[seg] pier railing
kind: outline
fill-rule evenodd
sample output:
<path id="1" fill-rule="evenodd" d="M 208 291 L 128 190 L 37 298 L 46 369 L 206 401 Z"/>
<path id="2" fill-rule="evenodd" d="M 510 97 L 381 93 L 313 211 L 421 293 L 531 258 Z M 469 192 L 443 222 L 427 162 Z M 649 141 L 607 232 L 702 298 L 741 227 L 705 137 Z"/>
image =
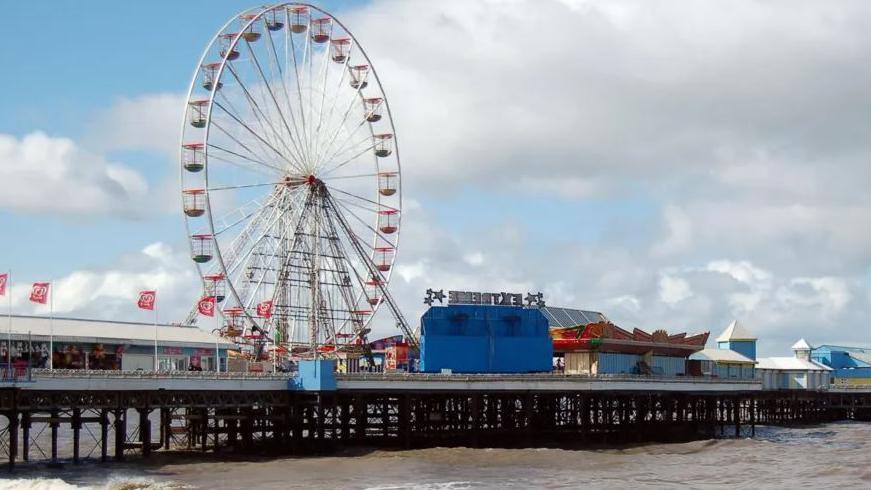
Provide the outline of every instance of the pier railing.
<path id="1" fill-rule="evenodd" d="M 597 381 L 611 382 L 622 381 L 660 383 L 706 383 L 715 384 L 724 382 L 750 385 L 759 383 L 759 379 L 716 378 L 706 377 L 620 374 L 574 374 L 552 373 L 510 374 L 467 374 L 358 372 L 360 373 L 337 373 L 336 378 L 340 381 L 442 381 L 465 382 L 498 381 L 554 381 L 558 382 Z M 116 379 L 177 379 L 200 380 L 284 380 L 296 377 L 297 373 L 277 372 L 229 372 L 197 371 L 105 370 L 33 369 L 15 375 L 17 381 L 29 381 L 44 378 L 59 379 L 67 378 Z M 832 390 L 869 390 L 869 386 L 839 387 L 832 386 Z M 8 380 L 4 369 L 4 381 Z"/>
<path id="2" fill-rule="evenodd" d="M 139 370 L 131 371 L 107 370 L 33 369 L 31 373 L 31 379 L 46 378 L 87 378 L 110 379 L 179 379 L 202 380 L 223 379 L 237 380 L 252 379 L 261 380 L 265 379 L 274 380 L 285 380 L 295 377 L 296 373 L 248 372 L 183 371 L 153 371 Z"/>
<path id="3" fill-rule="evenodd" d="M 593 381 L 631 381 L 635 382 L 668 383 L 682 382 L 687 383 L 745 383 L 749 385 L 758 384 L 759 379 L 745 379 L 650 375 L 614 374 L 573 374 L 551 373 L 511 374 L 453 374 L 431 373 L 373 373 L 361 372 L 359 373 L 337 373 L 336 378 L 340 381 L 457 381 L 555 381 L 576 382 L 580 380 Z"/>

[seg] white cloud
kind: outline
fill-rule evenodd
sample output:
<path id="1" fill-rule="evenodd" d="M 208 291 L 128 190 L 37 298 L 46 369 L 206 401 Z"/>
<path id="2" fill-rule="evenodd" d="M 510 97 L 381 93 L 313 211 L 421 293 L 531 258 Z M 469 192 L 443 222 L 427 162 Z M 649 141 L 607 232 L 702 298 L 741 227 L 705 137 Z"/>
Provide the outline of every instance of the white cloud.
<path id="1" fill-rule="evenodd" d="M 484 262 L 484 255 L 480 252 L 467 253 L 463 258 L 466 263 L 472 266 L 481 266 Z"/>
<path id="2" fill-rule="evenodd" d="M 755 285 L 760 283 L 765 284 L 771 280 L 771 273 L 755 266 L 748 261 L 715 260 L 708 263 L 705 268 L 706 270 L 726 274 L 738 281 L 746 284 Z"/>
<path id="3" fill-rule="evenodd" d="M 342 14 L 377 65 L 397 120 L 404 155 L 416 164 L 407 168 L 408 177 L 455 181 L 487 181 L 508 186 L 515 181 L 534 181 L 542 193 L 564 188 L 576 197 L 586 197 L 583 187 L 564 182 L 618 183 L 703 179 L 707 182 L 721 178 L 732 184 L 770 188 L 779 177 L 806 189 L 814 186 L 813 174 L 791 172 L 794 162 L 825 155 L 828 165 L 861 149 L 871 127 L 859 101 L 865 98 L 870 77 L 863 55 L 871 45 L 863 27 L 871 17 L 868 6 L 859 2 L 733 2 L 727 12 L 714 3 L 580 1 L 448 2 L 376 2 Z M 760 156 L 778 164 L 762 172 L 754 171 Z M 384 18 L 403 19 L 384 30 Z M 745 157 L 729 148 L 738 148 L 756 158 Z M 723 171 L 739 163 L 748 166 Z"/>
<path id="4" fill-rule="evenodd" d="M 71 139 L 52 137 L 40 132 L 33 132 L 19 139 L 9 135 L 0 135 L 0 207 L 20 212 L 86 215 L 90 214 L 132 216 L 143 214 L 142 206 L 148 191 L 148 184 L 139 173 L 123 165 L 107 161 L 102 157 L 84 150 Z"/>
<path id="5" fill-rule="evenodd" d="M 88 144 L 102 151 L 125 150 L 156 150 L 165 154 L 174 162 L 178 154 L 181 120 L 185 105 L 185 97 L 179 94 L 157 93 L 128 98 L 120 98 L 109 107 L 98 111 L 93 120 L 89 121 Z"/>
<path id="6" fill-rule="evenodd" d="M 850 302 L 852 295 L 847 284 L 843 279 L 831 277 L 809 278 L 804 277 L 792 279 L 787 287 L 782 288 L 779 292 L 780 300 L 789 305 L 821 308 L 825 315 L 836 314 Z"/>
<path id="7" fill-rule="evenodd" d="M 671 255 L 687 251 L 692 245 L 693 236 L 692 229 L 692 223 L 689 217 L 679 206 L 669 205 L 665 207 L 663 214 L 667 235 L 663 240 L 655 244 L 652 250 L 653 254 L 662 256 Z"/>
<path id="8" fill-rule="evenodd" d="M 660 291 L 659 294 L 661 300 L 668 305 L 674 305 L 683 301 L 692 296 L 692 291 L 690 287 L 689 282 L 681 278 L 668 275 L 662 275 L 659 282 Z"/>

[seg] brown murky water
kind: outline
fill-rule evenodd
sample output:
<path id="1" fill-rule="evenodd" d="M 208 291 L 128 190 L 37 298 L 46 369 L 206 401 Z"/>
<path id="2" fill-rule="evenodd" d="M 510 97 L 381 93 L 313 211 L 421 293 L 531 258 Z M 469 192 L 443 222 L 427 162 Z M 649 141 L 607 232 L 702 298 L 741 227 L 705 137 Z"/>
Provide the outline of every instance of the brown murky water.
<path id="1" fill-rule="evenodd" d="M 0 480 L 0 489 L 69 489 L 88 488 L 107 489 L 184 488 L 207 489 L 312 488 L 389 489 L 604 488 L 783 488 L 871 488 L 871 423 L 839 423 L 807 428 L 759 428 L 755 439 L 697 441 L 683 444 L 660 444 L 591 451 L 550 449 L 487 449 L 441 448 L 405 451 L 377 451 L 333 457 L 274 459 L 239 462 L 195 461 L 169 462 L 165 459 L 155 464 L 89 465 L 61 470 L 30 468 L 15 474 L 15 479 Z"/>

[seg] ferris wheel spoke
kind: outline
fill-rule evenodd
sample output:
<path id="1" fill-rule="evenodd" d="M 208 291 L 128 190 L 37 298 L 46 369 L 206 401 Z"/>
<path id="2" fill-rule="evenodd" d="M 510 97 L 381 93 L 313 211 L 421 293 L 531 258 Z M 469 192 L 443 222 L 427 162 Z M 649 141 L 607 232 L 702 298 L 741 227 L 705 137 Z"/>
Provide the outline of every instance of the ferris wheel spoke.
<path id="1" fill-rule="evenodd" d="M 222 134 L 229 138 L 235 143 L 241 146 L 253 156 L 253 160 L 260 163 L 272 160 L 265 157 L 273 153 L 270 149 L 257 139 L 246 139 L 246 137 L 250 138 L 251 132 L 241 131 L 235 135 L 223 126 L 232 127 L 235 123 L 235 119 L 232 118 L 224 119 L 220 112 L 216 112 L 210 120 L 210 123 L 220 130 Z M 220 98 L 232 114 L 237 114 L 241 120 L 243 111 L 239 111 L 226 96 L 222 93 Z M 255 117 L 257 124 L 265 131 L 261 122 Z M 247 144 L 242 142 L 242 138 L 246 140 Z M 260 150 L 254 151 L 254 146 Z M 218 120 L 222 121 L 219 124 Z"/>
<path id="2" fill-rule="evenodd" d="M 210 158 L 216 158 L 221 161 L 243 168 L 247 170 L 265 174 L 273 177 L 277 171 L 280 175 L 281 169 L 265 162 L 242 154 L 218 145 L 214 143 L 209 143 L 208 148 L 222 152 L 221 156 L 214 155 L 210 155 Z M 235 138 L 231 137 L 238 145 L 250 153 L 250 149 Z M 234 157 L 240 160 L 231 160 L 230 157 Z"/>
<path id="3" fill-rule="evenodd" d="M 299 133 L 299 129 L 294 112 L 291 108 L 290 101 L 289 92 L 285 78 L 284 72 L 287 71 L 282 68 L 277 51 L 274 40 L 271 34 L 267 36 L 272 54 L 272 60 L 269 62 L 271 67 L 274 60 L 275 69 L 278 73 L 278 79 L 280 79 L 283 91 L 282 93 L 286 103 L 286 110 L 293 126 L 293 135 L 296 141 L 301 145 L 302 141 Z M 295 146 L 307 162 L 309 155 L 304 154 L 302 147 L 295 144 Z M 286 37 L 290 29 L 282 29 Z"/>
<path id="4" fill-rule="evenodd" d="M 354 138 L 362 128 L 367 127 L 367 121 L 363 119 L 350 131 L 345 130 L 348 134 L 336 145 L 336 137 L 345 127 L 340 125 L 335 133 L 323 150 L 322 155 L 318 160 L 321 169 L 342 153 L 347 151 L 349 142 L 356 141 Z M 371 132 L 365 136 L 364 139 L 360 140 L 357 144 L 361 144 L 372 140 Z"/>
<path id="5" fill-rule="evenodd" d="M 262 67 L 251 44 L 246 42 L 251 57 L 249 58 L 253 63 L 257 71 L 265 85 L 267 91 L 278 113 L 279 117 L 287 132 L 286 138 L 281 139 L 289 139 L 294 147 L 295 155 L 297 162 L 290 162 L 295 165 L 296 170 L 303 171 L 300 165 L 305 161 L 303 152 L 297 145 L 297 140 L 294 135 L 271 86 L 263 71 Z M 271 38 L 272 35 L 266 35 Z"/>
<path id="6" fill-rule="evenodd" d="M 351 104 L 343 116 L 342 120 L 338 125 L 336 131 L 328 133 L 333 135 L 326 144 L 320 144 L 321 142 L 327 139 L 322 137 L 319 141 L 319 145 L 321 151 L 317 154 L 314 162 L 317 167 L 321 164 L 320 159 L 327 150 L 332 142 L 340 131 L 347 119 L 348 114 L 353 104 Z M 333 116 L 339 96 L 330 98 L 332 99 L 329 110 L 329 111 L 323 119 L 319 122 L 318 127 L 322 127 L 322 122 L 324 121 L 329 122 Z M 335 93 L 339 93 L 342 86 L 345 81 L 348 70 L 346 69 L 342 69 L 336 86 Z M 350 51 L 347 57 L 350 58 Z M 347 61 L 342 65 L 346 66 Z M 359 93 L 359 87 L 356 92 Z M 323 93 L 327 93 L 325 89 Z"/>
<path id="7" fill-rule="evenodd" d="M 271 138 L 275 137 L 275 130 L 266 124 L 263 119 L 262 114 L 255 109 L 251 102 L 249 93 L 244 93 L 247 89 L 239 83 L 236 84 L 242 88 L 246 106 L 249 110 L 250 115 L 259 127 L 263 134 Z M 230 98 L 225 90 L 218 91 L 218 97 L 215 98 L 214 103 L 218 105 L 218 99 L 222 100 L 222 107 L 220 107 L 224 113 L 230 115 L 233 121 L 245 119 L 246 112 L 238 109 Z M 255 139 L 255 143 L 263 149 L 266 154 L 270 153 L 267 145 L 262 142 Z M 250 134 L 259 134 L 251 129 L 252 124 L 247 126 Z M 230 73 L 236 76 L 234 71 L 231 67 Z"/>
<path id="8" fill-rule="evenodd" d="M 275 176 L 271 174 L 258 167 L 255 167 L 241 163 L 238 161 L 213 154 L 209 156 L 210 161 L 212 160 L 228 164 L 239 168 L 248 171 L 253 171 L 265 176 Z M 214 148 L 212 145 L 210 148 Z"/>
<path id="9" fill-rule="evenodd" d="M 299 103 L 299 109 L 303 123 L 305 143 L 307 148 L 309 147 L 309 127 L 311 123 L 310 118 L 307 117 L 307 104 L 303 104 L 302 90 L 301 86 L 302 84 L 301 77 L 308 77 L 305 79 L 311 81 L 310 71 L 305 70 L 310 61 L 312 49 L 310 32 L 305 36 L 305 41 L 302 47 L 302 57 L 298 68 L 296 65 L 296 53 L 294 49 L 294 56 L 295 70 L 297 74 Z M 308 96 L 306 100 L 311 99 Z"/>
<path id="10" fill-rule="evenodd" d="M 350 200 L 346 198 L 335 197 L 336 200 L 340 202 L 349 206 L 353 206 L 354 208 L 374 214 L 378 214 L 378 209 L 373 207 L 367 206 L 366 204 Z M 381 210 L 390 210 L 383 207 L 382 206 Z"/>
<path id="11" fill-rule="evenodd" d="M 373 228 L 370 224 L 360 217 L 355 213 L 344 203 L 336 199 L 335 201 L 353 217 L 358 221 L 365 227 L 383 241 L 390 246 L 396 249 L 397 244 L 379 230 Z"/>
<path id="12" fill-rule="evenodd" d="M 339 180 L 348 179 L 369 178 L 374 177 L 378 177 L 379 173 L 368 173 L 366 174 L 347 175 L 333 176 L 327 176 L 322 178 L 322 180 L 327 181 Z"/>
<path id="13" fill-rule="evenodd" d="M 235 185 L 211 186 L 206 189 L 208 191 L 217 191 L 234 190 L 248 188 L 252 188 L 268 186 L 273 186 L 282 184 L 282 182 L 267 182 L 265 183 Z"/>
<path id="14" fill-rule="evenodd" d="M 317 124 L 313 130 L 313 139 L 315 146 L 315 152 L 317 152 L 316 148 L 320 143 L 320 132 L 323 125 L 323 119 L 324 115 L 323 111 L 326 104 L 327 84 L 327 80 L 330 70 L 330 48 L 329 42 L 323 51 L 322 64 L 323 77 L 320 86 L 321 97 L 318 112 Z M 318 162 L 312 162 L 313 165 Z M 335 101 L 335 96 L 332 100 Z"/>
<path id="15" fill-rule="evenodd" d="M 330 136 L 317 157 L 318 166 L 322 167 L 333 158 L 335 154 L 342 150 L 349 140 L 353 138 L 360 129 L 364 127 L 368 127 L 366 119 L 362 115 L 360 121 L 346 136 L 336 147 L 335 151 L 333 151 L 336 140 L 343 130 L 347 131 L 345 124 L 354 106 L 354 99 L 352 99 L 344 113 L 341 120 L 336 126 L 335 131 L 332 131 Z M 361 113 L 363 112 L 361 107 Z M 330 158 L 327 158 L 328 154 Z"/>
<path id="16" fill-rule="evenodd" d="M 359 83 L 357 87 L 350 95 L 350 99 L 340 122 L 336 125 L 336 129 L 332 134 L 327 144 L 325 144 L 321 155 L 318 155 L 318 164 L 327 160 L 324 157 L 328 154 L 331 147 L 339 133 L 343 130 L 351 112 L 354 107 L 355 102 L 359 102 L 363 99 L 362 92 L 363 85 Z M 354 133 L 367 122 L 362 115 L 365 111 L 361 110 L 361 121 L 355 129 Z M 348 71 L 347 69 L 343 71 L 339 84 L 341 84 Z M 334 107 L 339 98 L 338 96 L 333 99 L 333 105 Z"/>
<path id="17" fill-rule="evenodd" d="M 305 114 L 302 98 L 302 92 L 300 76 L 300 70 L 297 62 L 296 47 L 292 35 L 288 32 L 287 36 L 290 40 L 291 49 L 290 50 L 293 62 L 294 71 L 297 91 L 296 90 L 297 95 L 298 107 L 301 120 L 302 133 L 304 146 L 307 146 L 307 134 Z M 305 54 L 310 36 L 306 35 L 306 41 L 303 50 L 303 54 Z M 291 24 L 288 11 L 287 18 L 287 23 L 288 31 Z"/>
<path id="18" fill-rule="evenodd" d="M 241 89 L 241 94 L 247 105 L 251 114 L 259 123 L 264 135 L 268 136 L 273 144 L 282 143 L 282 134 L 275 126 L 272 122 L 272 119 L 265 110 L 269 105 L 261 89 L 255 86 L 250 87 L 243 81 L 243 77 L 239 70 L 240 68 L 244 68 L 244 65 L 236 65 L 228 63 L 227 69 L 235 81 L 235 86 Z M 222 90 L 222 95 L 224 100 L 229 100 Z M 259 101 L 255 96 L 252 90 L 259 96 Z M 284 145 L 291 154 L 292 152 L 288 146 Z M 249 50 L 251 50 L 250 43 L 247 43 Z"/>
<path id="19" fill-rule="evenodd" d="M 323 172 L 323 175 L 328 175 L 333 172 L 349 164 L 354 161 L 361 156 L 370 151 L 375 149 L 374 148 L 379 144 L 376 142 L 371 145 L 361 150 L 357 153 L 350 157 L 342 161 L 331 168 Z"/>
<path id="20" fill-rule="evenodd" d="M 242 90 L 254 116 L 260 123 L 265 135 L 269 135 L 270 138 L 274 138 L 281 143 L 291 156 L 295 156 L 292 151 L 283 140 L 281 132 L 277 130 L 263 110 L 248 89 L 235 69 L 232 65 L 227 65 L 229 71 L 235 79 Z M 271 143 L 266 141 L 261 135 L 255 132 L 246 125 L 248 130 L 271 149 L 281 156 L 284 161 L 292 164 L 292 159 L 276 149 Z M 240 123 L 244 125 L 240 118 L 215 101 L 214 103 L 218 105 L 222 110 Z M 267 126 L 271 131 L 266 131 Z"/>
<path id="21" fill-rule="evenodd" d="M 306 57 L 304 52 L 304 61 L 308 61 L 304 66 L 306 78 L 308 85 L 309 95 L 306 99 L 306 107 L 302 110 L 304 114 L 307 114 L 307 119 L 309 122 L 306 137 L 307 146 L 309 153 L 312 153 L 312 136 L 311 131 L 313 127 L 314 123 L 312 111 L 314 95 L 314 75 L 313 71 L 314 45 L 310 42 L 311 34 L 306 36 L 308 48 L 308 56 Z"/>
<path id="22" fill-rule="evenodd" d="M 284 154 L 283 154 L 268 142 L 256 132 L 254 131 L 246 124 L 234 114 L 230 112 L 222 105 L 216 101 L 214 103 L 239 124 L 245 128 L 250 134 L 256 138 L 270 149 L 276 154 L 284 161 L 289 161 Z"/>

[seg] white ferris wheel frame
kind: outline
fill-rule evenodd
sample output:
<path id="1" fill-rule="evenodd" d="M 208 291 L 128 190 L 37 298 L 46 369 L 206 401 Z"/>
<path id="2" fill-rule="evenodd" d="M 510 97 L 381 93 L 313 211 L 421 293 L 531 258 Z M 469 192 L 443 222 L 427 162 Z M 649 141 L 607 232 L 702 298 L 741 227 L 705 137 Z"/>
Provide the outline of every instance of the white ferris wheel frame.
<path id="1" fill-rule="evenodd" d="M 306 44 L 312 44 L 311 28 L 315 13 L 322 15 L 340 27 L 351 40 L 354 49 L 368 67 L 368 80 L 377 84 L 377 94 L 381 99 L 392 139 L 392 151 L 395 155 L 396 206 L 381 205 L 382 196 L 378 194 L 377 209 L 394 209 L 397 215 L 396 220 L 397 231 L 390 241 L 393 248 L 390 269 L 382 274 L 384 284 L 378 287 L 384 290 L 392 277 L 396 258 L 399 252 L 402 211 L 402 180 L 400 150 L 393 117 L 388 98 L 374 65 L 358 40 L 343 23 L 329 12 L 311 4 L 302 2 L 285 2 L 276 5 L 246 9 L 231 17 L 209 40 L 192 73 L 181 121 L 179 161 L 181 189 L 185 190 L 186 169 L 183 164 L 185 156 L 185 136 L 188 130 L 190 104 L 198 90 L 197 85 L 201 79 L 204 63 L 208 63 L 208 57 L 234 23 L 239 23 L 240 27 L 226 49 L 235 50 L 243 38 L 243 33 L 262 19 L 267 13 L 279 11 L 284 13 L 285 24 L 282 29 L 285 33 L 286 39 L 295 35 L 290 32 L 290 19 L 289 8 L 304 7 L 308 9 L 308 29 L 305 33 Z M 262 326 L 263 319 L 253 315 L 249 305 L 245 305 L 236 285 L 230 280 L 231 274 L 224 257 L 224 251 L 219 243 L 210 195 L 214 190 L 209 188 L 209 141 L 215 99 L 220 89 L 217 85 L 222 79 L 225 70 L 232 61 L 225 56 L 221 56 L 213 76 L 215 87 L 208 91 L 208 100 L 205 113 L 206 120 L 202 138 L 203 150 L 205 200 L 204 205 L 208 232 L 212 235 L 212 249 L 219 269 L 226 276 L 226 289 L 238 305 L 243 306 L 243 314 L 252 325 Z M 185 219 L 185 228 L 192 254 L 195 249 L 191 243 L 193 218 L 185 215 L 183 202 L 182 208 Z M 376 212 L 376 223 L 368 227 L 374 232 L 371 260 L 375 259 L 378 238 L 378 216 Z M 205 265 L 195 262 L 204 292 L 207 286 Z M 367 327 L 385 301 L 372 305 L 372 314 L 366 317 L 362 327 Z M 329 42 L 324 49 L 324 63 L 328 63 L 330 49 Z M 240 19 L 247 14 L 251 16 L 247 23 L 241 25 Z M 381 165 L 376 158 L 376 177 L 380 173 Z M 222 308 L 216 305 L 217 315 L 225 317 Z M 364 99 L 362 87 L 357 89 L 357 97 Z M 307 57 L 311 66 L 314 50 L 308 48 L 311 55 Z M 266 205 L 265 201 L 252 215 L 263 210 Z M 300 69 L 294 52 L 294 69 Z M 290 70 L 290 60 L 285 57 L 285 67 Z M 369 131 L 374 142 L 374 132 L 369 122 Z M 237 267 L 243 267 L 246 263 L 242 260 L 237 262 Z M 273 35 L 264 29 L 264 37 Z M 270 194 L 265 196 L 267 201 L 274 197 Z M 301 97 L 301 89 L 297 88 L 297 96 Z M 335 171 L 338 167 L 332 167 L 329 172 Z M 346 61 L 346 70 L 351 65 Z M 359 303 L 360 297 L 354 300 Z"/>

